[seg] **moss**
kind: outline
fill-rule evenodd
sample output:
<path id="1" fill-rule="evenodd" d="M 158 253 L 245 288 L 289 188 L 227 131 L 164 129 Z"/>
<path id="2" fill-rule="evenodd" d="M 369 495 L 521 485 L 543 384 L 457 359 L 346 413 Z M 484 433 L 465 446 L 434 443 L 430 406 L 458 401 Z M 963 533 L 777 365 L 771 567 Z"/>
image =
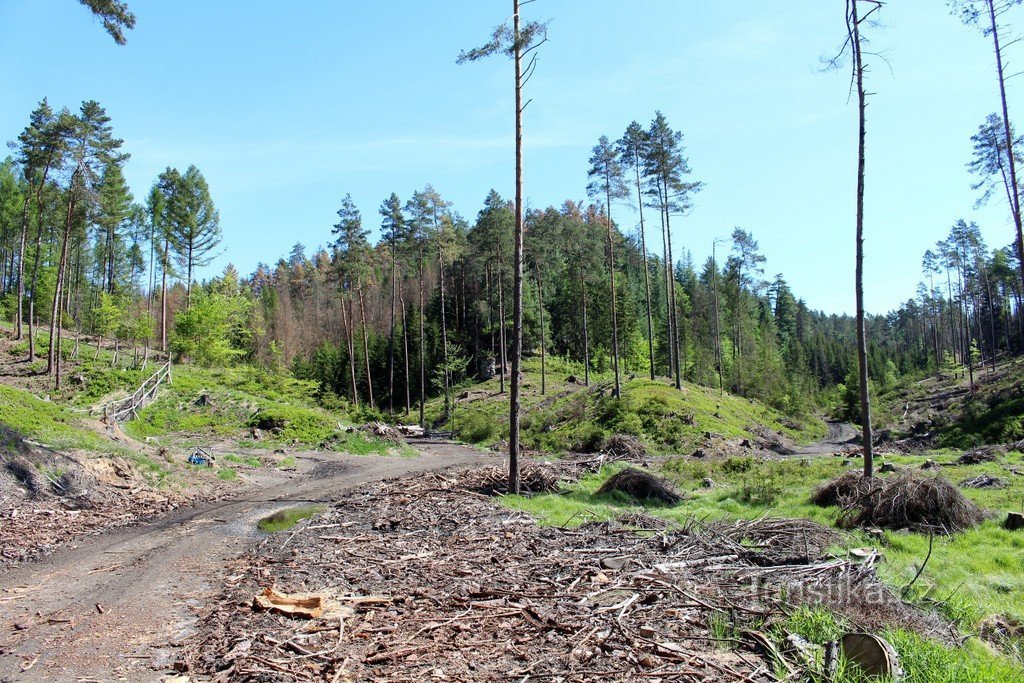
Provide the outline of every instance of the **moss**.
<path id="1" fill-rule="evenodd" d="M 55 448 L 94 450 L 112 450 L 112 444 L 82 425 L 80 418 L 68 409 L 58 404 L 40 399 L 25 391 L 4 385 L 0 385 L 0 423 L 21 435 Z"/>

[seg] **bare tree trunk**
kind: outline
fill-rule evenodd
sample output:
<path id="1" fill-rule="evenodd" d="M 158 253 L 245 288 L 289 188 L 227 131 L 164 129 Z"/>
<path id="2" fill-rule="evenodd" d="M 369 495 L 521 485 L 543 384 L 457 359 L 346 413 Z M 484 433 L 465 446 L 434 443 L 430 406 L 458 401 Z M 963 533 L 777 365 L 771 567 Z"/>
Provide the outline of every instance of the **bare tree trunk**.
<path id="1" fill-rule="evenodd" d="M 645 227 L 644 220 L 639 159 L 635 159 L 634 164 L 638 202 L 640 225 L 640 231 L 643 267 L 645 283 L 645 297 L 648 333 L 649 365 L 650 379 L 654 380 L 656 376 L 654 352 L 653 325 L 653 317 L 651 301 L 651 289 L 650 274 L 647 253 Z"/>
<path id="2" fill-rule="evenodd" d="M 669 291 L 669 300 L 671 337 L 670 342 L 673 346 L 675 382 L 676 388 L 682 390 L 681 381 L 680 360 L 677 347 L 679 335 L 676 298 L 676 283 L 674 269 L 674 259 L 672 253 L 672 240 L 671 236 L 669 200 L 667 183 L 663 183 L 665 196 L 664 202 L 665 212 L 665 236 L 667 248 L 667 272 L 670 286 Z"/>
<path id="3" fill-rule="evenodd" d="M 1016 246 L 1022 284 L 1024 284 L 1024 230 L 1022 230 L 1022 219 L 1020 201 L 1020 193 L 1017 181 L 1014 147 L 1006 95 L 1004 66 L 1002 58 L 998 26 L 994 4 L 994 0 L 986 0 L 991 24 L 991 33 L 993 40 L 996 59 L 1006 146 L 1008 166 L 1010 174 L 1010 182 L 1013 188 L 1011 205 L 1016 234 Z"/>
<path id="4" fill-rule="evenodd" d="M 660 212 L 663 242 L 663 263 L 664 267 L 665 291 L 666 330 L 668 345 L 668 363 L 667 374 L 670 379 L 674 377 L 675 357 L 675 346 L 673 333 L 672 310 L 671 298 L 672 282 L 668 236 L 665 219 L 666 210 L 663 201 L 660 179 L 658 185 Z"/>
<path id="5" fill-rule="evenodd" d="M 29 216 L 30 196 L 27 195 L 24 200 L 21 231 L 18 254 L 17 299 L 17 317 L 15 335 L 15 340 L 21 340 L 23 337 L 23 322 L 24 312 L 23 308 L 25 292 L 24 274 L 25 274 L 24 262 L 29 220 Z"/>
<path id="6" fill-rule="evenodd" d="M 720 391 L 720 395 L 724 395 L 723 362 L 721 342 L 719 298 L 718 277 L 717 260 L 714 256 L 715 246 L 713 243 L 713 257 L 712 261 L 713 271 L 712 275 L 713 291 L 714 320 L 715 350 L 716 367 Z"/>
<path id="7" fill-rule="evenodd" d="M 541 270 L 538 266 L 536 269 L 536 278 L 538 290 L 538 315 L 540 323 L 541 353 L 541 395 L 546 395 L 546 352 L 545 348 L 546 344 L 545 335 L 545 323 L 543 297 L 543 282 L 541 274 Z"/>
<path id="8" fill-rule="evenodd" d="M 580 272 L 582 295 L 583 330 L 584 344 L 584 380 L 585 386 L 589 386 L 590 361 L 589 348 L 588 319 L 588 307 L 586 281 L 584 270 L 581 267 Z"/>
<path id="9" fill-rule="evenodd" d="M 864 66 L 861 49 L 857 0 L 848 0 L 848 28 L 850 33 L 858 98 L 859 133 L 858 138 L 858 171 L 856 209 L 856 303 L 857 345 L 860 391 L 860 400 L 864 462 L 864 476 L 870 479 L 873 475 L 873 446 L 868 375 L 863 286 L 863 233 L 864 211 L 866 122 L 866 92 L 864 86 Z"/>
<path id="10" fill-rule="evenodd" d="M 520 431 L 520 370 L 522 349 L 523 315 L 523 153 L 522 145 L 523 137 L 522 67 L 521 58 L 519 0 L 513 0 L 513 49 L 515 80 L 515 214 L 513 268 L 513 330 L 511 370 L 509 437 L 509 492 L 517 495 L 520 491 L 519 471 Z"/>
<path id="11" fill-rule="evenodd" d="M 449 418 L 451 409 L 451 393 L 450 389 L 451 381 L 448 354 L 445 285 L 445 267 L 443 249 L 440 236 L 440 229 L 437 233 L 438 241 L 438 259 L 439 269 L 438 276 L 439 284 L 440 306 L 441 339 L 444 380 L 444 397 L 445 402 L 444 413 L 445 420 Z"/>
<path id="12" fill-rule="evenodd" d="M 498 339 L 499 345 L 500 381 L 500 393 L 505 394 L 505 379 L 507 363 L 506 322 L 503 295 L 503 286 L 502 265 L 500 247 L 498 250 L 498 266 L 497 281 L 498 297 L 499 319 L 499 330 Z"/>
<path id="13" fill-rule="evenodd" d="M 411 383 L 409 353 L 409 330 L 408 326 L 405 300 L 403 295 L 401 299 L 402 320 L 404 351 L 404 359 L 405 407 L 405 415 L 408 416 L 411 411 Z"/>
<path id="14" fill-rule="evenodd" d="M 165 237 L 161 270 L 162 272 L 161 297 L 161 351 L 166 353 L 168 349 L 167 344 L 167 267 L 169 251 L 169 238 Z"/>
<path id="15" fill-rule="evenodd" d="M 605 187 L 606 191 L 606 212 L 608 247 L 608 260 L 610 280 L 611 300 L 612 353 L 614 377 L 614 389 L 613 396 L 621 397 L 621 384 L 619 366 L 619 354 L 616 295 L 615 282 L 615 264 L 613 230 L 613 225 L 610 213 L 610 186 L 606 179 Z"/>
<path id="16" fill-rule="evenodd" d="M 395 329 L 398 285 L 397 280 L 397 247 L 393 235 L 392 244 L 392 288 L 391 311 L 389 341 L 389 359 L 388 363 L 389 383 L 389 402 L 390 412 L 394 414 L 394 393 L 395 385 L 394 381 L 395 369 Z"/>
<path id="17" fill-rule="evenodd" d="M 345 325 L 344 332 L 348 355 L 350 379 L 350 386 L 353 404 L 357 409 L 359 406 L 359 398 L 357 385 L 355 351 L 354 314 L 352 307 L 351 296 L 346 297 L 342 295 L 342 314 Z"/>
<path id="18" fill-rule="evenodd" d="M 419 329 L 419 377 L 420 381 L 419 404 L 419 425 L 425 429 L 425 390 L 426 386 L 425 365 L 425 354 L 424 299 L 423 270 L 424 260 L 422 243 L 419 248 L 418 259 L 418 289 L 419 319 L 418 323 Z"/>
<path id="19" fill-rule="evenodd" d="M 53 298 L 50 325 L 50 339 L 47 362 L 47 373 L 56 376 L 56 385 L 59 389 L 60 379 L 60 361 L 58 332 L 60 328 L 60 314 L 62 310 L 62 296 L 67 266 L 71 227 L 75 205 L 75 187 L 78 171 L 76 171 L 72 178 L 70 185 L 71 196 L 68 201 L 58 266 L 57 281 Z"/>
<path id="20" fill-rule="evenodd" d="M 366 375 L 368 394 L 368 402 L 371 409 L 375 409 L 372 381 L 372 376 L 369 356 L 368 339 L 368 334 L 365 313 L 365 304 L 361 282 L 357 279 L 357 296 L 359 301 L 360 313 L 360 322 L 364 354 L 364 362 Z"/>

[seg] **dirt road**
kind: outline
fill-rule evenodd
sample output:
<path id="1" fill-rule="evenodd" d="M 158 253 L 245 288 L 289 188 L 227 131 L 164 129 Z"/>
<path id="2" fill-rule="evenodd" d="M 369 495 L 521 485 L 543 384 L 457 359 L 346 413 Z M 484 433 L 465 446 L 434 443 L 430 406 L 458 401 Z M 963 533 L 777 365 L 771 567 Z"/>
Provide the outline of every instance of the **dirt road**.
<path id="1" fill-rule="evenodd" d="M 828 424 L 828 432 L 826 437 L 809 445 L 797 448 L 791 455 L 797 456 L 802 455 L 815 455 L 832 454 L 857 445 L 857 439 L 860 433 L 852 423 L 831 421 Z"/>
<path id="2" fill-rule="evenodd" d="M 329 502 L 338 491 L 372 481 L 407 476 L 451 466 L 493 462 L 497 456 L 450 444 L 421 440 L 411 444 L 421 453 L 419 458 L 356 457 L 329 453 L 299 453 L 300 473 L 288 481 L 249 491 L 243 497 L 180 513 L 158 522 L 84 540 L 81 544 L 43 560 L 5 573 L 0 579 L 0 681 L 59 681 L 158 680 L 175 662 L 175 643 L 194 631 L 195 611 L 229 574 L 232 561 L 255 542 L 285 542 L 287 534 L 268 536 L 257 531 L 256 521 L 275 511 L 309 502 Z"/>

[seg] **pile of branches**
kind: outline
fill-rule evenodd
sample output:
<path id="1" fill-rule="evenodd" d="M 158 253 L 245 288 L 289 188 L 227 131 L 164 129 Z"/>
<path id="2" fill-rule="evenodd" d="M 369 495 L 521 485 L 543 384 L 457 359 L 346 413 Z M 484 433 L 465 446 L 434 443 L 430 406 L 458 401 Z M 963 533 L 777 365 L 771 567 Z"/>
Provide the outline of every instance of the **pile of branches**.
<path id="1" fill-rule="evenodd" d="M 643 444 L 637 437 L 626 434 L 613 434 L 606 439 L 600 450 L 611 459 L 616 460 L 625 460 L 633 462 L 646 460 L 647 455 L 647 451 Z"/>
<path id="2" fill-rule="evenodd" d="M 192 678 L 216 681 L 427 681 L 560 680 L 564 683 L 691 680 L 776 681 L 780 663 L 764 653 L 763 642 L 771 642 L 770 624 L 783 620 L 793 605 L 823 603 L 862 630 L 874 630 L 890 623 L 952 641 L 952 634 L 941 620 L 904 603 L 877 580 L 872 564 L 825 557 L 806 564 L 764 567 L 738 552 L 738 545 L 697 521 L 677 529 L 643 518 L 569 528 L 540 527 L 527 515 L 506 509 L 486 498 L 466 494 L 462 475 L 426 474 L 411 480 L 376 483 L 346 492 L 315 523 L 289 535 L 287 546 L 272 541 L 228 569 L 226 587 L 200 616 L 198 633 L 186 644 L 182 666 Z M 316 594 L 345 606 L 336 617 L 302 621 L 249 606 L 268 584 L 282 593 Z M 781 538 L 789 534 L 774 521 L 765 521 L 736 530 L 746 537 Z M 794 668 L 794 681 L 805 664 L 790 656 L 783 668 Z M 758 639 L 747 634 L 765 628 Z M 726 633 L 711 624 L 726 624 Z"/>
<path id="3" fill-rule="evenodd" d="M 872 480 L 867 479 L 858 471 L 849 471 L 834 480 L 827 482 L 816 489 L 811 496 L 811 502 L 818 506 L 825 507 L 836 506 L 844 508 L 849 508 L 856 505 L 868 495 L 874 488 Z"/>
<path id="4" fill-rule="evenodd" d="M 684 498 L 665 482 L 648 472 L 632 467 L 627 467 L 608 478 L 597 491 L 598 494 L 621 492 L 632 498 L 643 501 L 653 500 L 669 505 L 675 505 Z"/>
<path id="5" fill-rule="evenodd" d="M 965 479 L 958 483 L 961 488 L 972 488 L 976 489 L 987 488 L 1004 488 L 1008 486 L 1007 482 L 997 477 L 987 474 L 982 474 L 974 477 Z"/>
<path id="6" fill-rule="evenodd" d="M 491 466 L 471 469 L 460 473 L 460 484 L 464 489 L 487 495 L 503 495 L 508 493 L 508 469 L 501 467 Z M 528 463 L 520 466 L 520 493 L 531 494 L 550 493 L 557 492 L 563 479 L 556 468 L 548 463 Z"/>
<path id="7" fill-rule="evenodd" d="M 393 427 L 385 423 L 379 422 L 369 422 L 361 427 L 360 430 L 367 434 L 396 444 L 401 441 L 401 434 Z"/>
<path id="8" fill-rule="evenodd" d="M 999 446 L 983 446 L 963 454 L 957 460 L 957 464 L 962 465 L 975 465 L 996 460 L 1004 453 L 1004 449 Z"/>
<path id="9" fill-rule="evenodd" d="M 872 488 L 844 513 L 839 521 L 841 526 L 850 527 L 857 526 L 897 530 L 902 529 L 928 533 L 951 534 L 975 527 L 984 519 L 983 511 L 963 495 L 959 489 L 941 476 L 930 477 L 908 470 L 894 477 L 883 479 L 875 478 L 871 480 Z"/>
<path id="10" fill-rule="evenodd" d="M 804 519 L 783 519 L 766 517 L 754 520 L 740 520 L 733 522 L 720 522 L 710 525 L 709 531 L 716 534 L 725 544 L 729 544 L 741 556 L 759 566 L 806 565 L 816 561 L 826 555 L 830 547 L 840 544 L 843 539 L 837 532 L 810 520 Z"/>

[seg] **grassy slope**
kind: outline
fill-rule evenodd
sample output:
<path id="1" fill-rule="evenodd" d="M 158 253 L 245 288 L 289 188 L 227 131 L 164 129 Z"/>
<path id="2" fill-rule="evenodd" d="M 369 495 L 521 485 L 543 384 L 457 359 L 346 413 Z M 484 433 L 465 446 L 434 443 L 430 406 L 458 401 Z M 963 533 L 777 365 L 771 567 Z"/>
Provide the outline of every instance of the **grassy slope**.
<path id="1" fill-rule="evenodd" d="M 660 471 L 688 497 L 676 507 L 647 505 L 644 512 L 681 523 L 691 519 L 749 519 L 766 516 L 810 518 L 828 526 L 834 524 L 839 515 L 839 508 L 820 508 L 807 502 L 814 487 L 846 470 L 839 457 L 770 461 L 739 457 L 715 460 L 670 459 Z M 969 631 L 990 615 L 1003 614 L 1024 620 L 1024 533 L 1003 531 L 998 518 L 985 521 L 979 528 L 949 537 L 935 537 L 931 559 L 908 596 L 926 608 L 936 608 Z M 910 633 L 893 631 L 888 635 L 917 661 L 912 681 L 1015 681 L 1023 669 L 976 642 L 959 651 L 936 646 Z M 509 496 L 503 499 L 509 507 L 531 513 L 546 524 L 573 526 L 594 520 L 609 519 L 637 509 L 637 503 L 620 495 L 594 495 L 602 483 L 622 465 L 612 465 L 558 493 L 531 497 Z M 1024 466 L 1024 454 L 1012 453 L 1000 464 L 943 467 L 944 476 L 956 481 L 982 473 L 994 473 L 1010 483 L 1008 489 L 965 489 L 966 495 L 985 508 L 1000 510 L 1021 509 L 1024 493 L 1022 477 L 1008 474 L 1002 466 Z M 911 582 L 928 550 L 928 536 L 914 533 L 885 532 L 880 548 L 885 558 L 879 575 L 897 590 Z M 859 530 L 849 533 L 849 547 L 879 546 L 878 540 Z M 887 459 L 901 466 L 920 465 L 924 457 L 893 457 Z M 949 453 L 933 456 L 939 463 L 953 463 L 954 457 Z M 710 490 L 701 486 L 704 477 L 716 483 Z"/>
<path id="2" fill-rule="evenodd" d="M 341 417 L 317 406 L 312 399 L 316 387 L 311 383 L 270 374 L 250 366 L 208 369 L 184 365 L 174 367 L 172 384 L 162 387 L 157 401 L 141 411 L 138 419 L 125 424 L 125 431 L 136 438 L 169 437 L 188 443 L 203 444 L 212 440 L 233 441 L 241 448 L 274 448 L 286 445 L 301 445 L 312 448 L 321 447 L 358 454 L 387 454 L 395 450 L 390 444 L 363 434 L 339 429 Z M 261 441 L 247 438 L 250 428 L 262 423 L 281 426 L 277 433 L 265 429 Z M 199 400 L 202 395 L 207 397 L 205 404 Z"/>
<path id="3" fill-rule="evenodd" d="M 622 400 L 611 398 L 611 381 L 605 376 L 592 377 L 591 387 L 565 381 L 571 369 L 559 362 L 549 363 L 546 395 L 540 395 L 539 361 L 532 359 L 525 363 L 523 390 L 523 440 L 527 447 L 550 453 L 594 450 L 612 432 L 639 436 L 653 452 L 666 453 L 690 452 L 704 440 L 704 432 L 712 432 L 730 438 L 755 438 L 749 429 L 760 424 L 802 442 L 812 441 L 825 433 L 825 425 L 817 418 L 796 422 L 762 404 L 689 383 L 680 392 L 665 380 L 631 379 L 624 381 Z M 469 388 L 470 397 L 458 402 L 455 421 L 457 433 L 463 440 L 486 445 L 507 438 L 508 396 L 499 394 L 499 379 L 495 378 Z M 437 422 L 443 410 L 443 401 L 436 399 L 429 403 L 427 412 L 428 422 Z"/>
<path id="4" fill-rule="evenodd" d="M 908 435 L 918 423 L 920 432 L 933 432 L 937 445 L 944 447 L 969 447 L 985 444 L 1011 443 L 1024 439 L 1024 357 L 999 362 L 994 373 L 987 367 L 975 369 L 975 394 L 972 400 L 965 394 L 969 384 L 967 377 L 927 378 L 902 382 L 891 390 L 879 396 L 879 418 L 899 436 Z"/>

